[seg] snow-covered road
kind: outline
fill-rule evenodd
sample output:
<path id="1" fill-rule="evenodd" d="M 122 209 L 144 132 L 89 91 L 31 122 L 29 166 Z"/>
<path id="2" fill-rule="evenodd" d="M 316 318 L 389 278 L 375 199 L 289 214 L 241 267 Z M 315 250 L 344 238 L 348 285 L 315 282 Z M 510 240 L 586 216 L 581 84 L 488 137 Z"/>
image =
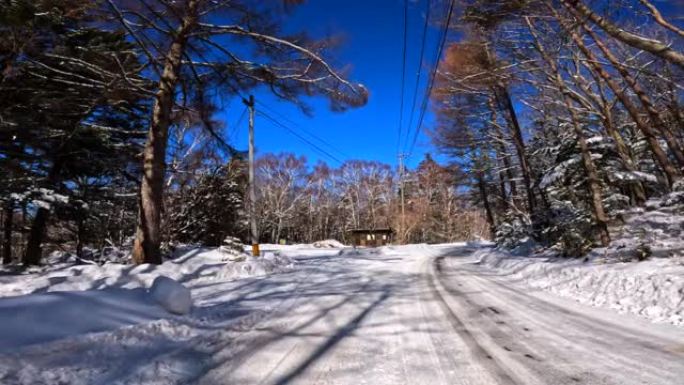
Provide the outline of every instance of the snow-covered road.
<path id="1" fill-rule="evenodd" d="M 198 379 L 203 384 L 235 383 L 248 384 L 575 384 L 678 384 L 684 377 L 684 332 L 672 326 L 654 325 L 639 319 L 564 301 L 547 294 L 524 291 L 509 280 L 478 268 L 468 256 L 472 251 L 463 247 L 438 250 L 425 248 L 372 255 L 348 256 L 327 260 L 310 269 L 304 285 L 296 289 L 295 301 L 289 311 L 260 325 L 249 338 L 254 340 L 240 360 L 229 359 L 221 362 Z"/>
<path id="2" fill-rule="evenodd" d="M 30 348 L 13 355 L 0 355 L 0 378 L 6 383 L 168 384 L 480 384 L 680 384 L 684 374 L 684 329 L 669 325 L 650 323 L 642 319 L 578 304 L 540 291 L 532 291 L 505 275 L 477 265 L 470 248 L 455 246 L 434 247 L 418 245 L 377 250 L 311 253 L 298 257 L 298 267 L 291 271 L 262 278 L 198 284 L 191 287 L 198 304 L 192 315 Z"/>

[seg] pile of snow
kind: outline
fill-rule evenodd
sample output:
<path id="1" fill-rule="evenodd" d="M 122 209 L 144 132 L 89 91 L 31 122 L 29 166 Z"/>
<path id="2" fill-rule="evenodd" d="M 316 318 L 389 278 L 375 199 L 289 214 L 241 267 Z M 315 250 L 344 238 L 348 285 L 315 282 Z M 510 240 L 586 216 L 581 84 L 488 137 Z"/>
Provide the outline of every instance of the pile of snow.
<path id="1" fill-rule="evenodd" d="M 534 288 L 543 290 L 593 306 L 611 308 L 619 312 L 636 314 L 647 318 L 655 322 L 665 322 L 677 325 L 684 325 L 684 258 L 654 259 L 641 262 L 619 262 L 596 258 L 588 260 L 562 259 L 546 254 L 540 254 L 530 257 L 514 256 L 504 251 L 493 249 L 484 249 L 476 253 L 480 265 L 495 269 L 500 273 L 521 281 Z"/>
<path id="2" fill-rule="evenodd" d="M 314 247 L 319 248 L 342 248 L 346 247 L 345 245 L 338 241 L 333 239 L 327 239 L 329 240 L 325 240 L 314 242 L 313 245 Z"/>
<path id="3" fill-rule="evenodd" d="M 183 285 L 172 279 L 164 276 L 158 276 L 154 281 L 149 291 L 150 296 L 161 306 L 170 313 L 182 315 L 190 312 L 192 305 L 192 299 L 190 291 L 185 287 Z"/>
<path id="4" fill-rule="evenodd" d="M 541 289 L 594 306 L 611 308 L 620 312 L 636 314 L 657 322 L 665 322 L 684 326 L 684 192 L 676 191 L 660 199 L 649 200 L 643 208 L 633 208 L 623 213 L 623 224 L 611 228 L 612 243 L 607 247 L 593 249 L 584 259 L 560 259 L 550 250 L 543 251 L 534 245 L 528 245 L 523 249 L 507 252 L 492 249 L 479 251 L 477 255 L 480 265 L 497 269 L 500 273 L 512 276 L 535 288 Z"/>
<path id="5" fill-rule="evenodd" d="M 295 263 L 293 259 L 287 256 L 277 252 L 266 252 L 260 257 L 247 256 L 245 260 L 225 265 L 220 272 L 218 272 L 217 277 L 222 279 L 229 278 L 233 278 L 250 276 L 255 277 L 263 276 L 274 273 L 283 272 L 293 268 Z"/>
<path id="6" fill-rule="evenodd" d="M 52 256 L 54 264 L 23 270 L 0 268 L 0 350 L 10 350 L 37 343 L 42 343 L 93 332 L 103 332 L 143 323 L 147 324 L 180 316 L 192 317 L 193 309 L 194 290 L 228 284 L 237 278 L 259 277 L 292 269 L 296 265 L 292 257 L 276 252 L 265 252 L 263 256 L 255 258 L 247 255 L 240 262 L 227 259 L 225 248 L 202 248 L 183 246 L 176 248 L 171 258 L 158 265 L 145 264 L 137 265 L 114 263 L 97 264 L 56 254 Z M 307 255 L 305 247 L 291 249 L 294 255 Z M 319 250 L 318 255 L 327 255 L 328 251 Z"/>
<path id="7" fill-rule="evenodd" d="M 206 248 L 188 247 L 176 249 L 176 255 L 159 265 L 146 264 L 134 265 L 116 263 L 96 264 L 82 264 L 78 261 L 66 262 L 34 268 L 11 275 L 9 270 L 4 270 L 6 274 L 0 274 L 0 297 L 59 291 L 101 290 L 106 288 L 143 289 L 151 287 L 155 279 L 160 276 L 165 276 L 184 284 L 190 282 L 195 283 L 229 278 L 233 279 L 260 276 L 271 273 L 284 271 L 293 266 L 293 259 L 284 255 L 265 255 L 263 259 L 249 260 L 247 255 L 243 261 L 229 261 L 221 248 Z"/>
<path id="8" fill-rule="evenodd" d="M 111 288 L 103 290 L 65 291 L 0 298 L 0 352 L 11 351 L 18 347 L 39 343 L 43 343 L 81 334 L 105 331 L 165 318 L 170 316 L 163 308 L 157 305 L 144 289 L 120 289 Z"/>

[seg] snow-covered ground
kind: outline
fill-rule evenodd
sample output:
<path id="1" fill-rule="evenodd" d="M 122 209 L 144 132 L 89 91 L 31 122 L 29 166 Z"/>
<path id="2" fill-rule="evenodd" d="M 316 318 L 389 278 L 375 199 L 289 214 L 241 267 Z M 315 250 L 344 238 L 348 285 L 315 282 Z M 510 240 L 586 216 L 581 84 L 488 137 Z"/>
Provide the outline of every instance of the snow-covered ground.
<path id="1" fill-rule="evenodd" d="M 580 299 L 593 289 L 596 298 L 621 298 L 620 285 L 612 284 L 618 274 L 638 282 L 645 273 L 682 274 L 675 259 L 628 263 L 549 261 L 503 255 L 486 243 L 462 244 L 390 246 L 373 249 L 351 249 L 328 241 L 313 245 L 262 245 L 266 258 L 235 261 L 216 249 L 181 249 L 174 258 L 161 265 L 59 265 L 18 275 L 0 274 L 0 362 L 0 384 L 254 384 L 324 383 L 345 384 L 476 384 L 543 383 L 668 384 L 683 375 L 684 330 L 667 324 L 653 325 L 640 318 L 564 300 L 554 293 Z M 180 315 L 166 311 L 148 289 L 159 276 L 170 277 L 190 290 L 193 306 L 188 314 Z M 648 297 L 665 307 L 682 300 L 682 291 L 659 292 Z M 545 290 L 536 291 L 534 276 L 549 276 Z M 568 286 L 565 293 L 550 288 Z M 613 355 L 602 363 L 596 357 Z M 556 278 L 564 275 L 569 283 Z"/>

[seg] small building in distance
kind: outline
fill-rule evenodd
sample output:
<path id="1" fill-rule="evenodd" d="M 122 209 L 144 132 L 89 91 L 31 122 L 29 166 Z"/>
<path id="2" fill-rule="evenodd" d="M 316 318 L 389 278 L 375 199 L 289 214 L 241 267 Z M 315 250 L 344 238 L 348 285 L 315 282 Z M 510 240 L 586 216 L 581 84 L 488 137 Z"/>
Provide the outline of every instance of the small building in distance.
<path id="1" fill-rule="evenodd" d="M 352 243 L 354 246 L 373 247 L 386 245 L 391 243 L 394 231 L 390 228 L 378 228 L 376 229 L 356 229 L 349 231 Z"/>

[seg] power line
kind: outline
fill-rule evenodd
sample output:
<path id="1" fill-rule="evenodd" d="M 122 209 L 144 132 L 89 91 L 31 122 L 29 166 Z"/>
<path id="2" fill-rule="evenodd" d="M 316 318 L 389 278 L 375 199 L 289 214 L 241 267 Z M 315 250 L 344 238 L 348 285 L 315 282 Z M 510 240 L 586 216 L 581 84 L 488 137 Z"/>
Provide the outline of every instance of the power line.
<path id="1" fill-rule="evenodd" d="M 320 154 L 327 157 L 332 160 L 340 164 L 344 163 L 340 159 L 336 157 L 309 140 L 298 133 L 293 129 L 267 114 L 262 111 L 258 111 L 257 113 L 262 116 L 266 118 L 274 124 L 284 129 L 294 136 L 301 140 L 303 142 L 309 145 L 309 146 Z"/>
<path id="2" fill-rule="evenodd" d="M 405 144 L 408 140 L 410 128 L 413 124 L 413 120 L 414 116 L 420 79 L 422 72 L 422 67 L 424 52 L 429 20 L 430 18 L 431 0 L 426 0 L 426 15 L 424 24 L 421 44 L 420 55 L 418 65 L 418 69 L 416 73 L 416 79 L 415 83 L 413 96 L 411 105 L 412 105 L 409 123 L 407 133 Z"/>
<path id="3" fill-rule="evenodd" d="M 231 127 L 229 127 L 229 141 L 231 136 L 230 130 L 231 131 L 236 134 L 238 133 L 239 128 L 245 117 L 249 107 L 245 106 L 236 124 L 234 124 L 231 129 Z"/>
<path id="4" fill-rule="evenodd" d="M 406 64 L 407 48 L 407 29 L 408 21 L 407 23 L 408 13 L 408 0 L 404 0 L 403 39 L 402 62 L 402 70 L 400 98 L 399 124 L 398 128 L 397 147 L 397 153 L 400 147 L 403 128 L 403 115 L 404 105 L 405 83 Z"/>
<path id="5" fill-rule="evenodd" d="M 320 137 L 315 134 L 286 116 L 265 104 L 260 101 L 255 102 L 265 109 L 269 111 L 300 130 L 301 131 L 320 143 L 343 157 L 348 158 L 352 158 L 350 156 L 330 143 L 324 139 Z"/>
<path id="6" fill-rule="evenodd" d="M 439 45 L 437 54 L 429 80 L 429 84 L 427 88 L 422 102 L 418 125 L 414 134 L 410 148 L 408 152 L 410 157 L 415 146 L 419 134 L 422 128 L 423 123 L 428 101 L 431 94 L 439 63 L 441 57 L 448 33 L 448 29 L 450 25 L 454 7 L 455 0 L 451 0 L 443 31 L 442 30 L 441 41 Z"/>

